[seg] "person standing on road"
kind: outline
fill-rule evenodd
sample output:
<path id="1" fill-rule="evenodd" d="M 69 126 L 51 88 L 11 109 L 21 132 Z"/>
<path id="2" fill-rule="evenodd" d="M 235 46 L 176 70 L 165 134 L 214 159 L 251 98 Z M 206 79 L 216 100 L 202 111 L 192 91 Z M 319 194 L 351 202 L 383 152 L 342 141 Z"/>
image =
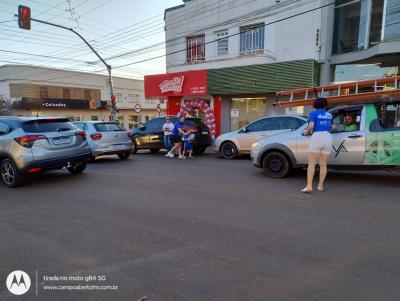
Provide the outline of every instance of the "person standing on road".
<path id="1" fill-rule="evenodd" d="M 332 114 L 326 110 L 328 104 L 326 98 L 317 98 L 314 102 L 313 106 L 315 110 L 309 114 L 309 123 L 308 127 L 304 133 L 305 137 L 311 135 L 309 143 L 309 156 L 307 174 L 307 186 L 301 191 L 305 193 L 312 192 L 313 188 L 312 185 L 315 172 L 315 167 L 318 161 L 319 162 L 320 172 L 319 183 L 317 189 L 319 191 L 324 191 L 324 183 L 327 173 L 327 166 L 328 158 L 332 148 L 332 137 L 330 133 L 332 125 Z"/>
<path id="2" fill-rule="evenodd" d="M 182 114 L 179 118 L 179 120 L 175 123 L 172 136 L 170 134 L 171 140 L 174 144 L 174 145 L 170 151 L 164 156 L 172 158 L 174 157 L 174 153 L 173 152 L 178 149 L 179 159 L 185 159 L 186 157 L 182 155 L 182 138 L 185 133 L 184 128 L 185 117 Z"/>
<path id="3" fill-rule="evenodd" d="M 170 117 L 167 116 L 166 118 L 166 122 L 164 124 L 162 129 L 164 134 L 164 145 L 167 151 L 170 151 L 172 147 L 172 141 L 170 137 L 173 133 L 174 128 L 174 124 L 171 121 Z"/>

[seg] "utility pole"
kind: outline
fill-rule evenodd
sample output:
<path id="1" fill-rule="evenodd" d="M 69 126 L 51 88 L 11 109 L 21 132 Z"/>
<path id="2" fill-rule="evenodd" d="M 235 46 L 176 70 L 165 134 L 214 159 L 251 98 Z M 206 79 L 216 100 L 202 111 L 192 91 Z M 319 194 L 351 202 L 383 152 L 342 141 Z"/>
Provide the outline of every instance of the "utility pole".
<path id="1" fill-rule="evenodd" d="M 106 67 L 108 72 L 108 82 L 110 90 L 111 98 L 111 120 L 115 122 L 115 116 L 117 111 L 116 106 L 116 98 L 113 91 L 112 70 L 111 65 L 107 64 L 106 62 L 89 43 L 85 38 L 73 29 L 60 25 L 45 21 L 36 19 L 31 17 L 31 12 L 30 8 L 25 6 L 19 5 L 18 10 L 18 15 L 14 15 L 18 18 L 18 24 L 21 29 L 31 30 L 31 20 L 40 23 L 60 28 L 65 29 L 72 32 L 82 39 L 85 43 L 101 61 Z"/>

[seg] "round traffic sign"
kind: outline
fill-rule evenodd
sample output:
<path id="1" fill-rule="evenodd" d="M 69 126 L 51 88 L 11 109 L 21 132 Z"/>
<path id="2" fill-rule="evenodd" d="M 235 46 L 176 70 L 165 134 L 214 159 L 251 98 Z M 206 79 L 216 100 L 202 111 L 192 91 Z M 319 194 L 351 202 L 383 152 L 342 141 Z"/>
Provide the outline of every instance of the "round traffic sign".
<path id="1" fill-rule="evenodd" d="M 139 113 L 141 110 L 141 105 L 140 104 L 136 104 L 134 108 L 136 113 Z"/>

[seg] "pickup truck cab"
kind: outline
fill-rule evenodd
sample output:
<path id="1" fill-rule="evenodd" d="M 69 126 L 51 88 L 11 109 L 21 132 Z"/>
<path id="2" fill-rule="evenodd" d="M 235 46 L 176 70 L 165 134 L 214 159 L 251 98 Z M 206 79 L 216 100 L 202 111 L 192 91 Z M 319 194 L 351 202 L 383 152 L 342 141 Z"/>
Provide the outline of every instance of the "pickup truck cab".
<path id="1" fill-rule="evenodd" d="M 329 168 L 338 169 L 400 169 L 400 100 L 388 102 L 380 102 L 337 107 L 329 111 L 333 114 L 333 128 L 332 132 L 333 145 L 328 164 Z M 292 169 L 305 167 L 308 162 L 308 145 L 310 138 L 302 134 L 308 126 L 305 124 L 297 130 L 260 140 L 252 145 L 251 157 L 254 166 L 264 169 L 267 175 L 271 177 L 286 177 Z M 356 117 L 356 121 L 350 130 L 344 126 L 344 117 L 349 113 Z"/>

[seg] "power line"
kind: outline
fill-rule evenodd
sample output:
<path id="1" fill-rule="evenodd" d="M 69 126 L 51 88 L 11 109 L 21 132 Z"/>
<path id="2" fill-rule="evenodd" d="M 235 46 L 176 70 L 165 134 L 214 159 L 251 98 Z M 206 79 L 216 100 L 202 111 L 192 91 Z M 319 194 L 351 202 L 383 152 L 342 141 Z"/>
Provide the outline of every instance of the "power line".
<path id="1" fill-rule="evenodd" d="M 290 19 L 302 15 L 321 9 L 328 6 L 335 5 L 335 2 L 320 6 L 316 8 L 292 15 L 278 20 L 267 23 L 259 27 L 264 27 Z M 118 66 L 112 68 L 114 69 L 121 68 L 132 65 L 148 61 L 159 58 L 168 56 L 174 54 L 187 51 L 187 49 L 183 49 L 175 51 L 174 51 L 163 55 L 143 60 Z M 239 35 L 244 33 L 243 32 L 239 32 L 239 33 L 232 34 L 224 37 L 223 39 L 224 39 L 232 37 Z M 207 45 L 218 41 L 222 39 L 216 39 L 214 40 L 203 43 L 203 45 Z"/>

